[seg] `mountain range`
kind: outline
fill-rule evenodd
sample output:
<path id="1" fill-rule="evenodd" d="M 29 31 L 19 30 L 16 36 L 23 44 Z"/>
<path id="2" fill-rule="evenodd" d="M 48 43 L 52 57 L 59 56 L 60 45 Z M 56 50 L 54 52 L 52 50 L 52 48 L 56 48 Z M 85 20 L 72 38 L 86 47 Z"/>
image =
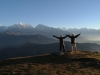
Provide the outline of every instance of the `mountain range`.
<path id="1" fill-rule="evenodd" d="M 70 34 L 71 35 L 73 33 L 77 34 L 81 32 L 82 34 L 81 36 L 80 34 L 79 41 L 77 41 L 81 43 L 88 42 L 95 43 L 93 42 L 100 44 L 100 37 L 99 39 L 100 35 L 99 37 L 100 29 L 97 30 L 95 29 L 79 28 L 81 29 L 73 28 L 68 28 L 70 29 L 62 28 L 55 28 L 51 27 L 41 24 L 39 24 L 35 27 L 33 27 L 33 26 L 29 24 L 25 24 L 21 22 L 19 24 L 15 24 L 7 27 L 5 26 L 0 25 L 0 32 L 3 33 L 9 34 L 20 35 L 31 35 L 40 34 L 46 36 L 50 38 L 53 38 L 52 35 L 60 36 L 61 35 Z"/>
<path id="2" fill-rule="evenodd" d="M 7 33 L 11 34 L 9 33 L 13 34 L 12 33 L 15 35 L 32 35 L 39 34 L 52 38 L 52 35 L 57 35 L 58 36 L 68 34 L 70 34 L 70 32 L 67 32 L 57 28 L 50 27 L 40 24 L 33 28 L 31 25 L 22 23 L 18 23 L 20 24 L 15 24 L 11 26 L 6 27 L 3 31 L 0 32 L 3 33 L 9 34 Z M 2 26 L 1 25 L 1 27 L 2 27 Z"/>

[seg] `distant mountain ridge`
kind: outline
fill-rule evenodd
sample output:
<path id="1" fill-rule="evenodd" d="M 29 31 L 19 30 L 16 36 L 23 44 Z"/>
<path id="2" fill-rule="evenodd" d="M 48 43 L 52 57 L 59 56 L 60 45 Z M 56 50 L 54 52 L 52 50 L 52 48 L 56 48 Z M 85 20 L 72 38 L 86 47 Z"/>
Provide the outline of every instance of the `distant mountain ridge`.
<path id="1" fill-rule="evenodd" d="M 0 33 L 0 49 L 7 48 L 13 48 L 18 47 L 28 42 L 36 43 L 41 44 L 53 43 L 57 41 L 55 40 L 50 38 L 39 34 L 33 35 L 18 35 L 8 34 L 4 34 Z"/>
<path id="2" fill-rule="evenodd" d="M 10 29 L 14 28 L 17 29 L 31 29 L 44 30 L 45 29 L 46 30 L 53 29 L 57 29 L 63 31 L 61 30 L 65 31 L 74 32 L 76 33 L 77 31 L 79 34 L 80 30 L 82 32 L 86 32 L 87 34 L 87 30 L 90 34 L 92 32 L 96 32 L 100 31 L 100 29 L 96 30 L 98 29 L 94 29 L 88 28 L 90 29 L 86 28 L 79 28 L 81 29 L 73 28 L 64 28 L 66 27 L 60 28 L 61 27 L 55 28 L 51 27 L 41 24 L 39 24 L 35 27 L 33 27 L 33 26 L 29 24 L 25 24 L 21 22 L 18 24 L 14 24 L 7 27 L 0 24 L 0 30 L 2 27 L 2 30 L 0 32 L 3 31 L 9 30 L 10 32 Z"/>

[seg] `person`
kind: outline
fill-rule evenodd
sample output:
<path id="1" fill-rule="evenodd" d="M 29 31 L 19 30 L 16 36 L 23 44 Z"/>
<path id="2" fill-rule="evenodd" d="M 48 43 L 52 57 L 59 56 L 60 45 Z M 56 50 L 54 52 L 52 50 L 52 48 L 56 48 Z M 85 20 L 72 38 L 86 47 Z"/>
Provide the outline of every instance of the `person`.
<path id="1" fill-rule="evenodd" d="M 52 36 L 58 39 L 59 39 L 60 43 L 60 53 L 62 51 L 62 47 L 64 51 L 62 52 L 65 52 L 66 51 L 65 46 L 63 39 L 64 39 L 68 36 L 67 35 L 63 37 L 63 35 L 62 35 L 59 37 L 58 37 L 54 35 Z"/>
<path id="2" fill-rule="evenodd" d="M 77 49 L 76 44 L 76 38 L 82 33 L 75 35 L 73 32 L 72 36 L 68 35 L 67 36 L 71 39 L 72 49 L 72 53 L 74 50 L 76 54 Z"/>

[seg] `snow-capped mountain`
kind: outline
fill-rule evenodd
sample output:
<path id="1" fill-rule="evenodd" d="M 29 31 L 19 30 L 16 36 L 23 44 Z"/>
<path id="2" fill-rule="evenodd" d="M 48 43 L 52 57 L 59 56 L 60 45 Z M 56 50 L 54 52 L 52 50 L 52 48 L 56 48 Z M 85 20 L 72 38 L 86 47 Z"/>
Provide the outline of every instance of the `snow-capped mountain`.
<path id="1" fill-rule="evenodd" d="M 29 24 L 25 24 L 21 22 L 19 24 L 15 24 L 8 27 L 7 30 L 13 32 L 14 32 L 20 35 L 23 34 L 21 35 L 25 35 L 25 33 L 27 33 L 28 31 L 28 33 L 33 30 L 33 27 Z"/>
<path id="2" fill-rule="evenodd" d="M 21 22 L 19 24 L 15 24 L 8 27 L 11 28 L 24 28 L 22 29 L 34 28 L 29 24 L 25 24 Z"/>
<path id="3" fill-rule="evenodd" d="M 34 29 L 31 25 L 27 24 L 25 24 L 21 22 L 19 24 L 15 24 L 8 27 L 7 26 L 7 31 L 6 29 L 5 33 L 11 33 L 12 34 L 13 33 L 17 35 L 28 35 L 41 34 L 43 35 L 52 37 L 52 35 L 58 35 L 59 36 L 66 33 L 70 33 L 68 32 L 66 32 L 60 29 L 51 27 L 41 24 L 37 25 Z"/>

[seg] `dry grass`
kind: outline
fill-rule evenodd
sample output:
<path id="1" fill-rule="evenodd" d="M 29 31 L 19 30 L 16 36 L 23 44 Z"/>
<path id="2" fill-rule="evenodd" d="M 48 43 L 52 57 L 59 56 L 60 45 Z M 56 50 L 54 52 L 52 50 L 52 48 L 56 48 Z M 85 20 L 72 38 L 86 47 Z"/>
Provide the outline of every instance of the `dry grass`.
<path id="1" fill-rule="evenodd" d="M 65 55 L 60 56 L 54 55 L 47 55 L 39 56 L 31 57 L 19 58 L 4 60 L 0 61 L 0 75 L 100 75 L 100 53 L 92 52 L 79 52 L 75 54 L 76 53 L 72 53 L 66 52 Z"/>

